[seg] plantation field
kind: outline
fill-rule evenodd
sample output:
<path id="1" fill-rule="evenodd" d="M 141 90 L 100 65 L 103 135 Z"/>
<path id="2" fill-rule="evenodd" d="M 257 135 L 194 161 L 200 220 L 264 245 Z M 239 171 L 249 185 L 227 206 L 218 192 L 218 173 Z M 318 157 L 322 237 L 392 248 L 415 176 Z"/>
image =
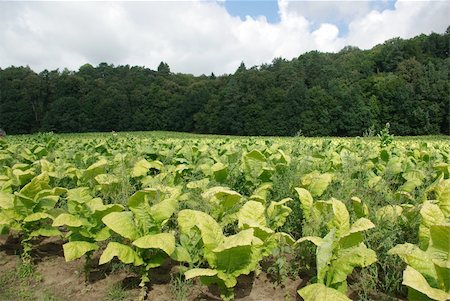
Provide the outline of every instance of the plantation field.
<path id="1" fill-rule="evenodd" d="M 275 300 L 450 300 L 450 140 L 446 137 L 393 137 L 386 131 L 378 137 L 351 138 L 257 137 L 236 137 L 159 132 L 72 134 L 59 135 L 48 133 L 29 136 L 9 136 L 0 140 L 0 300 Z"/>

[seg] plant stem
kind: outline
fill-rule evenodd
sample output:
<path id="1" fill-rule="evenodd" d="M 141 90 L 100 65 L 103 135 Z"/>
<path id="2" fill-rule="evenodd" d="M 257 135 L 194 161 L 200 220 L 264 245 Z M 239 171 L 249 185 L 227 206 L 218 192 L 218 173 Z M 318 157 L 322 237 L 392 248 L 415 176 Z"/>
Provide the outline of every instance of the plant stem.
<path id="1" fill-rule="evenodd" d="M 87 252 L 89 253 L 86 253 L 85 260 L 84 270 L 85 278 L 85 284 L 87 285 L 89 282 L 90 275 L 91 263 L 91 252 Z"/>
<path id="2" fill-rule="evenodd" d="M 149 282 L 148 271 L 144 268 L 142 268 L 141 271 L 141 281 L 139 285 L 141 288 L 140 294 L 138 300 L 139 301 L 144 301 L 147 294 L 147 288 L 146 284 Z"/>

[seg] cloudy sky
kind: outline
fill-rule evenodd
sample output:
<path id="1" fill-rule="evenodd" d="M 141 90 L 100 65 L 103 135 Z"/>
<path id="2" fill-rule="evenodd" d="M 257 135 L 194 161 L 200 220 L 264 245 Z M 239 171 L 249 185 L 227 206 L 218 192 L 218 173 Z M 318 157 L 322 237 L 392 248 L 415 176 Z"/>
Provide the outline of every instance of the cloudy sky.
<path id="1" fill-rule="evenodd" d="M 443 33 L 450 24 L 450 0 L 428 1 L 377 0 L 373 1 L 325 1 L 321 0 L 307 1 L 290 0 L 242 1 L 231 0 L 211 1 L 165 1 L 113 2 L 67 1 L 63 2 L 13 1 L 0 1 L 0 67 L 27 65 L 38 72 L 45 69 L 68 68 L 75 71 L 86 62 L 97 66 L 101 61 L 118 65 L 138 65 L 156 69 L 161 60 L 167 62 L 173 72 L 191 73 L 195 75 L 233 73 L 242 60 L 248 66 L 271 62 L 274 57 L 281 57 L 290 59 L 310 50 L 336 52 L 346 45 L 357 46 L 366 49 L 393 37 L 409 38 L 422 33 L 428 34 L 432 32 Z"/>

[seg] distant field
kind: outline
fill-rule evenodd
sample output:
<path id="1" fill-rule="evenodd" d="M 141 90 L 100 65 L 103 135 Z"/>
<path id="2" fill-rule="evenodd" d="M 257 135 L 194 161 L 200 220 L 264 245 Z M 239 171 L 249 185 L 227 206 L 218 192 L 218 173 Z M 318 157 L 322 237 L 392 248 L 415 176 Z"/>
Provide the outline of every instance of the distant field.
<path id="1" fill-rule="evenodd" d="M 445 300 L 450 297 L 445 278 L 449 267 L 450 250 L 441 243 L 450 241 L 450 141 L 448 136 L 396 137 L 386 133 L 380 137 L 322 138 L 288 137 L 243 137 L 162 132 L 121 132 L 117 133 L 53 134 L 9 136 L 0 140 L 0 262 L 0 300 L 118 300 L 144 298 L 151 300 L 296 300 L 298 293 L 306 300 L 325 300 L 323 293 L 334 300 L 405 300 L 408 296 L 417 300 Z M 67 285 L 60 285 L 67 278 Z"/>

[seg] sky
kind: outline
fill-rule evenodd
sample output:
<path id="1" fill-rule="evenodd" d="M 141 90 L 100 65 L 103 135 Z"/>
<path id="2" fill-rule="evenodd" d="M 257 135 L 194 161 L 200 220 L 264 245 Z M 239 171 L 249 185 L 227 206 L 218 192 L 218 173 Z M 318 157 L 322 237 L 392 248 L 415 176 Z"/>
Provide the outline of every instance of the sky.
<path id="1" fill-rule="evenodd" d="M 450 24 L 450 0 L 429 1 L 407 0 L 344 0 L 336 1 L 314 0 L 309 1 L 289 0 L 242 1 L 234 0 L 150 1 L 52 1 L 48 2 L 32 1 L 0 1 L 0 68 L 29 65 L 35 71 L 61 69 L 78 70 L 81 65 L 88 63 L 95 66 L 102 62 L 117 65 L 136 65 L 156 69 L 161 61 L 168 63 L 172 71 L 197 75 L 213 73 L 217 75 L 234 72 L 242 61 L 249 67 L 269 63 L 275 58 L 292 59 L 308 51 L 337 52 L 348 44 L 365 50 L 394 37 L 410 38 L 420 34 L 443 33 Z"/>

